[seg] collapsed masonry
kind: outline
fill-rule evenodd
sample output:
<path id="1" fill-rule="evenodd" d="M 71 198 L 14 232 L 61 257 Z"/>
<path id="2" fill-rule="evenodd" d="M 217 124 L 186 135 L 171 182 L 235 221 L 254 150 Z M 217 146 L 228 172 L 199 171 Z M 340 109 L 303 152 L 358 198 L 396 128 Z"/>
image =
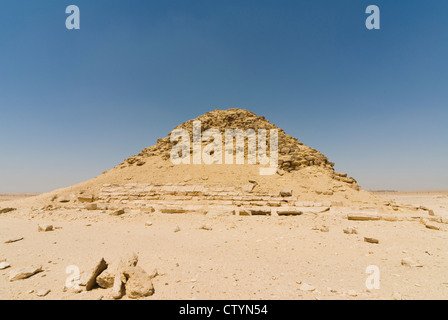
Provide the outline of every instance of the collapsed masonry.
<path id="1" fill-rule="evenodd" d="M 301 201 L 288 190 L 282 191 L 278 194 L 261 193 L 253 192 L 255 184 L 251 184 L 235 187 L 178 184 L 180 185 L 165 185 L 131 184 L 122 185 L 116 184 L 104 184 L 98 198 L 99 203 L 117 207 L 124 205 L 131 208 L 141 209 L 152 208 L 162 213 L 184 213 L 191 212 L 213 214 L 260 215 L 298 215 L 308 212 L 317 213 L 327 211 L 331 205 L 342 205 L 337 202 L 325 201 L 321 202 Z"/>

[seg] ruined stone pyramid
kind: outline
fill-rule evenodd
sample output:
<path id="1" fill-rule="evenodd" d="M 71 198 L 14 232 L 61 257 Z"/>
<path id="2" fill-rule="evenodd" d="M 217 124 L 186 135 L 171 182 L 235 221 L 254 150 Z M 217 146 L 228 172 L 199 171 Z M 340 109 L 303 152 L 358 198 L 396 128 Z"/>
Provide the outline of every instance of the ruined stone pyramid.
<path id="1" fill-rule="evenodd" d="M 248 215 L 259 214 L 274 215 L 303 213 L 305 207 L 317 207 L 317 211 L 324 210 L 332 205 L 365 205 L 375 203 L 375 197 L 358 186 L 356 180 L 334 170 L 334 164 L 318 151 L 305 145 L 265 119 L 249 111 L 240 109 L 213 110 L 174 128 L 184 130 L 193 136 L 193 122 L 200 121 L 202 133 L 208 129 L 217 129 L 221 131 L 228 129 L 255 130 L 264 129 L 268 131 L 276 129 L 278 133 L 278 168 L 273 176 L 260 176 L 258 168 L 263 165 L 246 163 L 237 165 L 219 164 L 185 164 L 173 165 L 169 154 L 177 142 L 171 142 L 170 135 L 158 140 L 157 144 L 147 148 L 137 155 L 131 156 L 116 167 L 91 180 L 72 187 L 56 191 L 53 195 L 52 201 L 67 207 L 82 207 L 87 201 L 91 209 L 116 210 L 121 207 L 138 210 L 146 210 L 170 213 L 222 211 Z M 205 146 L 207 142 L 202 141 L 200 145 Z M 189 152 L 194 152 L 190 147 Z"/>
<path id="2" fill-rule="evenodd" d="M 260 214 L 272 215 L 301 214 L 307 210 L 312 211 L 328 210 L 329 206 L 378 205 L 377 198 L 372 194 L 361 189 L 355 179 L 334 170 L 334 164 L 318 151 L 305 145 L 264 118 L 246 110 L 238 109 L 212 111 L 184 123 L 174 129 L 184 129 L 191 137 L 193 133 L 193 124 L 200 120 L 202 133 L 209 129 L 216 129 L 220 132 L 229 129 L 249 130 L 276 130 L 278 137 L 278 167 L 274 175 L 259 175 L 261 164 L 202 164 L 173 164 L 170 158 L 171 151 L 179 141 L 171 142 L 170 135 L 157 141 L 156 145 L 147 148 L 137 155 L 130 157 L 114 168 L 93 179 L 68 188 L 61 189 L 42 196 L 44 200 L 55 208 L 59 207 L 124 212 L 123 207 L 132 210 L 144 210 L 166 213 L 200 212 L 222 212 L 251 215 Z M 203 148 L 211 141 L 203 141 L 199 143 Z M 187 152 L 194 153 L 191 147 Z M 244 155 L 248 155 L 246 147 Z M 270 145 L 267 152 L 271 153 Z"/>
<path id="3" fill-rule="evenodd" d="M 314 149 L 307 146 L 300 142 L 295 138 L 288 135 L 281 129 L 272 124 L 266 119 L 246 110 L 240 109 L 230 109 L 226 110 L 215 110 L 188 121 L 178 126 L 174 129 L 185 129 L 192 137 L 193 133 L 193 121 L 200 121 L 202 132 L 208 129 L 217 129 L 223 131 L 227 129 L 240 129 L 244 131 L 251 129 L 257 130 L 262 129 L 268 130 L 277 129 L 279 133 L 278 139 L 279 145 L 279 167 L 288 172 L 310 166 L 315 166 L 328 169 L 338 179 L 353 185 L 356 189 L 356 181 L 352 178 L 347 178 L 346 175 L 334 173 L 334 163 L 330 162 L 323 154 Z M 170 141 L 170 137 L 168 136 L 159 140 L 156 145 L 146 148 L 139 154 L 126 159 L 120 166 L 120 168 L 135 165 L 140 166 L 145 164 L 147 158 L 152 157 L 159 156 L 164 160 L 170 159 L 170 152 L 175 144 Z"/>

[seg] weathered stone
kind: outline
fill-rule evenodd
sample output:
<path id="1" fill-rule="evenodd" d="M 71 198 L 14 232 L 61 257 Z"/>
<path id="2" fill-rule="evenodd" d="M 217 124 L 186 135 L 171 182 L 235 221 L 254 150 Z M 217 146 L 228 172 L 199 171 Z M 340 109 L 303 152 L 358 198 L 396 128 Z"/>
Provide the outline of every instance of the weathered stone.
<path id="1" fill-rule="evenodd" d="M 158 270 L 154 268 L 150 274 L 149 272 L 149 277 L 152 279 L 158 276 L 159 275 Z"/>
<path id="2" fill-rule="evenodd" d="M 349 290 L 347 293 L 348 296 L 355 297 L 357 296 L 357 292 L 354 290 Z"/>
<path id="3" fill-rule="evenodd" d="M 53 231 L 54 229 L 53 225 L 47 224 L 41 224 L 43 225 L 38 225 L 38 231 L 41 232 L 46 232 Z"/>
<path id="4" fill-rule="evenodd" d="M 235 214 L 235 210 L 234 209 L 229 207 L 230 208 L 221 208 L 209 209 L 206 214 L 207 216 L 211 217 L 226 216 L 230 216 Z"/>
<path id="5" fill-rule="evenodd" d="M 109 269 L 105 269 L 96 279 L 96 284 L 97 282 L 98 286 L 104 289 L 112 288 L 114 284 L 115 274 L 109 271 Z"/>
<path id="6" fill-rule="evenodd" d="M 260 207 L 254 207 L 249 209 L 251 215 L 271 215 L 272 209 L 269 207 L 264 207 L 266 208 Z M 240 214 L 241 216 L 241 212 L 240 210 Z"/>
<path id="7" fill-rule="evenodd" d="M 357 234 L 358 232 L 356 228 L 352 227 L 348 227 L 348 228 L 343 229 L 343 232 L 346 234 Z"/>
<path id="8" fill-rule="evenodd" d="M 205 225 L 202 225 L 199 229 L 210 231 L 212 230 L 212 226 L 207 224 L 203 224 Z"/>
<path id="9" fill-rule="evenodd" d="M 175 214 L 184 213 L 188 212 L 183 208 L 178 206 L 168 206 L 160 209 L 160 212 L 163 213 L 168 213 Z"/>
<path id="10" fill-rule="evenodd" d="M 92 290 L 96 283 L 96 279 L 108 266 L 107 262 L 102 257 L 99 262 L 92 268 L 90 272 L 87 273 L 86 291 Z"/>
<path id="11" fill-rule="evenodd" d="M 395 222 L 400 220 L 398 216 L 393 215 L 389 214 L 382 216 L 382 220 L 390 222 Z"/>
<path id="12" fill-rule="evenodd" d="M 124 214 L 126 214 L 124 213 L 131 211 L 127 208 L 120 208 L 116 210 L 115 210 L 110 213 L 110 215 L 117 216 Z"/>
<path id="13" fill-rule="evenodd" d="M 11 266 L 10 265 L 10 264 L 6 262 L 0 262 L 0 270 L 3 270 Z"/>
<path id="14" fill-rule="evenodd" d="M 252 192 L 256 185 L 257 184 L 250 184 L 242 186 L 242 191 L 247 193 L 251 193 Z"/>
<path id="15" fill-rule="evenodd" d="M 2 208 L 4 209 L 0 209 L 0 214 L 11 212 L 11 211 L 15 211 L 17 209 L 15 208 Z"/>
<path id="16" fill-rule="evenodd" d="M 60 203 L 66 203 L 70 202 L 70 198 L 67 196 L 61 196 L 57 198 L 56 201 Z"/>
<path id="17" fill-rule="evenodd" d="M 370 243 L 374 244 L 378 244 L 379 242 L 379 240 L 374 238 L 366 237 L 364 237 L 364 241 Z"/>
<path id="18" fill-rule="evenodd" d="M 97 210 L 98 208 L 98 207 L 97 203 L 89 203 L 87 204 L 83 207 L 87 210 Z"/>
<path id="19" fill-rule="evenodd" d="M 285 171 L 278 168 L 276 171 L 277 174 L 281 176 L 283 176 L 285 173 Z"/>
<path id="20" fill-rule="evenodd" d="M 281 202 L 279 201 L 268 201 L 267 204 L 268 206 L 273 207 L 279 207 L 281 206 Z"/>
<path id="21" fill-rule="evenodd" d="M 296 210 L 300 211 L 304 214 L 312 214 L 316 215 L 320 213 L 326 212 L 327 211 L 331 209 L 328 207 L 296 207 L 295 206 Z"/>
<path id="22" fill-rule="evenodd" d="M 146 214 L 150 214 L 155 212 L 155 208 L 150 206 L 146 206 L 148 207 L 141 208 L 140 211 L 141 213 Z"/>
<path id="23" fill-rule="evenodd" d="M 126 278 L 126 286 L 125 284 L 126 291 L 126 295 L 131 299 L 136 299 L 151 296 L 154 292 L 153 284 L 152 283 L 151 278 L 141 267 L 136 266 L 134 267 L 130 267 L 126 269 L 123 273 Z"/>
<path id="24" fill-rule="evenodd" d="M 401 262 L 401 265 L 409 267 L 422 267 L 424 266 L 417 261 L 412 258 L 408 257 L 405 258 L 403 258 Z"/>
<path id="25" fill-rule="evenodd" d="M 305 283 L 304 283 L 300 285 L 299 289 L 302 291 L 314 291 L 315 289 L 315 287 Z"/>
<path id="26" fill-rule="evenodd" d="M 425 225 L 426 228 L 434 230 L 440 230 L 440 227 L 434 223 L 430 222 L 426 222 Z"/>
<path id="27" fill-rule="evenodd" d="M 237 212 L 239 216 L 249 216 L 251 215 L 251 211 L 249 209 L 245 208 L 240 208 L 236 210 L 238 211 Z"/>
<path id="28" fill-rule="evenodd" d="M 152 226 L 152 222 L 150 221 L 146 221 L 145 224 L 145 226 Z"/>
<path id="29" fill-rule="evenodd" d="M 276 211 L 277 215 L 299 215 L 303 214 L 303 211 L 298 208 L 292 207 L 279 207 Z"/>
<path id="30" fill-rule="evenodd" d="M 377 215 L 373 214 L 348 214 L 347 218 L 349 219 L 347 220 L 362 221 L 371 221 L 380 220 L 381 217 Z"/>
<path id="31" fill-rule="evenodd" d="M 280 191 L 279 195 L 282 197 L 287 197 L 292 196 L 292 190 L 290 189 L 284 189 Z"/>
<path id="32" fill-rule="evenodd" d="M 120 299 L 123 297 L 124 293 L 124 282 L 125 280 L 120 272 L 117 272 L 114 277 L 114 281 L 111 296 L 112 294 L 113 299 Z"/>
<path id="33" fill-rule="evenodd" d="M 16 242 L 20 241 L 24 239 L 23 237 L 15 237 L 17 238 L 12 238 L 5 241 L 4 243 L 7 244 Z"/>
<path id="34" fill-rule="evenodd" d="M 40 266 L 36 267 L 27 267 L 10 271 L 9 276 L 9 281 L 15 281 L 19 280 L 26 279 L 40 272 L 42 272 L 42 268 L 43 267 Z"/>
<path id="35" fill-rule="evenodd" d="M 43 289 L 36 292 L 37 296 L 42 297 L 44 297 L 48 295 L 51 291 L 50 289 Z"/>
<path id="36" fill-rule="evenodd" d="M 133 253 L 126 257 L 121 259 L 116 269 L 111 269 L 110 273 L 114 275 L 113 279 L 112 294 L 113 299 L 120 299 L 124 294 L 124 285 L 127 281 L 125 274 L 124 276 L 124 271 L 130 268 L 136 267 L 138 261 L 138 257 L 136 253 Z M 104 286 L 108 286 L 109 278 L 109 274 L 105 274 L 104 279 L 105 277 L 108 282 L 103 284 Z"/>
<path id="37" fill-rule="evenodd" d="M 77 198 L 79 202 L 93 202 L 94 200 L 94 195 L 92 194 L 79 194 Z"/>

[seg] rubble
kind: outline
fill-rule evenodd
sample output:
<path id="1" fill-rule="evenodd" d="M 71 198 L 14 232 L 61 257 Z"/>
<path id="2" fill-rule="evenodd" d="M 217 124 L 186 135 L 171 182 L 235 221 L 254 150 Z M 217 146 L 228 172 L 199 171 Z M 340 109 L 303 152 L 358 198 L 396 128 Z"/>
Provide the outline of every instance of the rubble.
<path id="1" fill-rule="evenodd" d="M 39 267 L 28 267 L 17 269 L 11 270 L 9 274 L 9 281 L 14 281 L 26 279 L 34 275 L 43 271 L 41 266 L 37 266 Z"/>

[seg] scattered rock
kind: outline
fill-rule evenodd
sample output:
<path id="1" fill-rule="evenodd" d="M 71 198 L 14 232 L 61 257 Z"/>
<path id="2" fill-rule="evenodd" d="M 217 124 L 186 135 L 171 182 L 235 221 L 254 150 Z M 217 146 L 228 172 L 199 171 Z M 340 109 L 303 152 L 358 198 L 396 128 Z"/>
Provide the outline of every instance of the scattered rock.
<path id="1" fill-rule="evenodd" d="M 434 230 L 440 230 L 440 227 L 438 226 L 434 223 L 430 222 L 426 222 L 425 225 L 426 228 Z"/>
<path id="2" fill-rule="evenodd" d="M 328 226 L 322 226 L 319 230 L 322 232 L 329 232 L 329 230 L 330 230 Z"/>
<path id="3" fill-rule="evenodd" d="M 4 243 L 7 244 L 16 242 L 20 241 L 24 239 L 23 237 L 16 237 L 18 238 L 13 238 L 5 241 Z"/>
<path id="4" fill-rule="evenodd" d="M 121 273 L 117 272 L 114 278 L 113 288 L 112 291 L 111 296 L 112 294 L 113 299 L 120 299 L 123 297 L 124 293 L 124 286 L 123 284 L 125 280 Z"/>
<path id="5" fill-rule="evenodd" d="M 408 257 L 405 258 L 403 258 L 401 262 L 401 265 L 409 267 L 422 267 L 424 266 L 417 261 L 412 258 Z"/>
<path id="6" fill-rule="evenodd" d="M 153 269 L 151 273 L 149 273 L 149 277 L 152 279 L 158 276 L 159 274 L 157 269 Z"/>
<path id="7" fill-rule="evenodd" d="M 347 218 L 349 219 L 347 220 L 362 221 L 371 221 L 380 220 L 381 217 L 377 215 L 373 214 L 348 214 Z"/>
<path id="8" fill-rule="evenodd" d="M 38 231 L 41 232 L 46 232 L 53 231 L 54 229 L 53 225 L 48 224 L 44 224 L 42 225 L 38 225 Z"/>
<path id="9" fill-rule="evenodd" d="M 83 194 L 78 195 L 77 200 L 78 198 L 78 201 L 82 203 L 86 203 L 87 201 L 87 203 L 95 201 L 94 200 L 94 195 L 92 194 L 87 194 L 81 193 Z"/>
<path id="10" fill-rule="evenodd" d="M 145 226 L 152 226 L 152 222 L 150 221 L 146 221 L 145 224 Z"/>
<path id="11" fill-rule="evenodd" d="M 114 280 L 115 276 L 113 272 L 109 271 L 109 269 L 105 269 L 96 279 L 96 284 L 97 282 L 98 286 L 104 289 L 108 289 L 113 287 L 114 283 Z"/>
<path id="12" fill-rule="evenodd" d="M 343 229 L 343 232 L 346 234 L 358 234 L 358 232 L 356 228 L 352 227 L 348 227 L 348 228 Z"/>
<path id="13" fill-rule="evenodd" d="M 37 296 L 41 297 L 45 297 L 47 295 L 52 291 L 48 289 L 43 289 L 36 292 Z"/>
<path id="14" fill-rule="evenodd" d="M 135 253 L 131 253 L 130 255 L 125 258 L 121 259 L 120 264 L 119 263 L 120 268 L 133 267 L 137 265 L 138 263 L 138 255 Z"/>
<path id="15" fill-rule="evenodd" d="M 210 231 L 212 230 L 212 226 L 207 224 L 203 225 L 200 227 L 200 229 Z"/>
<path id="16" fill-rule="evenodd" d="M 134 267 L 130 267 L 123 272 L 123 273 L 126 278 L 126 282 L 125 286 L 126 290 L 126 295 L 131 299 L 136 299 L 151 296 L 154 292 L 153 284 L 152 283 L 151 278 L 141 267 L 136 266 Z"/>
<path id="17" fill-rule="evenodd" d="M 38 273 L 43 271 L 41 266 L 37 267 L 27 267 L 10 271 L 9 276 L 9 281 L 15 281 L 25 279 L 30 277 Z"/>
<path id="18" fill-rule="evenodd" d="M 122 298 L 125 292 L 124 289 L 124 285 L 127 281 L 125 274 L 124 276 L 124 271 L 130 268 L 132 268 L 136 266 L 138 262 L 138 256 L 134 253 L 131 254 L 131 255 L 121 260 L 115 273 L 113 284 L 112 292 L 112 296 L 114 299 L 118 299 Z"/>
<path id="19" fill-rule="evenodd" d="M 282 190 L 281 190 L 279 194 L 280 194 L 281 197 L 287 197 L 292 196 L 292 190 L 290 189 L 284 189 Z"/>
<path id="20" fill-rule="evenodd" d="M 246 185 L 242 186 L 242 191 L 245 192 L 249 193 L 253 192 L 254 188 L 255 188 L 256 184 L 248 184 L 250 185 Z"/>
<path id="21" fill-rule="evenodd" d="M 174 228 L 174 232 L 178 232 L 182 230 L 179 228 L 181 227 L 177 226 Z"/>
<path id="22" fill-rule="evenodd" d="M 364 237 L 364 241 L 370 243 L 374 244 L 378 244 L 379 242 L 379 240 L 374 238 L 366 237 Z"/>
<path id="23" fill-rule="evenodd" d="M 87 210 L 97 210 L 98 208 L 98 207 L 97 203 L 89 203 L 87 204 L 83 207 Z"/>
<path id="24" fill-rule="evenodd" d="M 140 209 L 140 212 L 143 214 L 150 214 L 155 212 L 155 208 L 150 206 L 147 206 L 147 207 Z"/>
<path id="25" fill-rule="evenodd" d="M 102 257 L 99 262 L 93 267 L 89 273 L 87 273 L 86 290 L 87 291 L 92 290 L 96 283 L 96 279 L 108 266 L 107 262 Z"/>
<path id="26" fill-rule="evenodd" d="M 357 296 L 357 292 L 354 290 L 349 290 L 347 293 L 348 296 L 355 297 Z"/>
<path id="27" fill-rule="evenodd" d="M 299 288 L 302 291 L 314 291 L 315 289 L 316 288 L 308 284 L 304 283 L 302 283 Z"/>
<path id="28" fill-rule="evenodd" d="M 2 208 L 4 209 L 0 209 L 0 214 L 11 212 L 11 211 L 15 211 L 17 209 L 15 208 Z"/>
<path id="29" fill-rule="evenodd" d="M 0 270 L 3 270 L 11 266 L 10 265 L 10 264 L 6 262 L 0 262 Z"/>
<path id="30" fill-rule="evenodd" d="M 60 203 L 66 203 L 70 202 L 70 198 L 66 196 L 61 196 L 57 198 L 56 201 Z"/>
<path id="31" fill-rule="evenodd" d="M 124 214 L 127 212 L 129 212 L 129 209 L 127 208 L 120 208 L 110 213 L 110 215 L 117 216 Z"/>

